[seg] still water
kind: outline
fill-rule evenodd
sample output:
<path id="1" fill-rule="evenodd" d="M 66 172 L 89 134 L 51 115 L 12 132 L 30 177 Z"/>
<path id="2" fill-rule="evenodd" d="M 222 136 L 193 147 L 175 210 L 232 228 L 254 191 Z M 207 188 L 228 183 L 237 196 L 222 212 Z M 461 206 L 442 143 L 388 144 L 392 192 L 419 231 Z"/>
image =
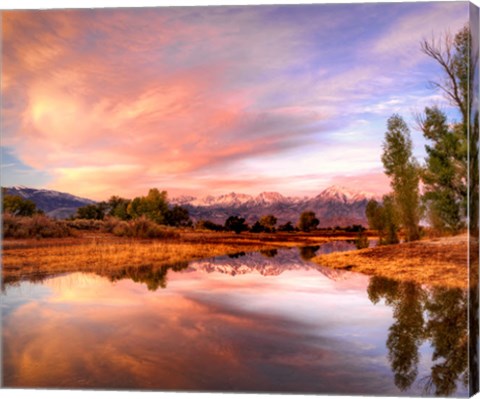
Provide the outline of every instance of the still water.
<path id="1" fill-rule="evenodd" d="M 314 254 L 351 249 L 352 244 L 337 242 L 319 246 L 221 257 L 160 268 L 125 269 L 105 275 L 74 273 L 5 283 L 2 291 L 3 381 L 5 387 L 43 387 L 260 392 L 278 392 L 388 395 L 467 396 L 466 380 L 467 358 L 467 297 L 461 290 L 435 289 L 321 267 L 308 261 Z"/>

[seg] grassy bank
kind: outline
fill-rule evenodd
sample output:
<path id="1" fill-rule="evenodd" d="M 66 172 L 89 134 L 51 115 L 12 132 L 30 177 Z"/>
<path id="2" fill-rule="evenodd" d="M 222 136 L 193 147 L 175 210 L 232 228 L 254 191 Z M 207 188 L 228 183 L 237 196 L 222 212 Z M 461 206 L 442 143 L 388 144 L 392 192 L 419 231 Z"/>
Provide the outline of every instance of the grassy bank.
<path id="1" fill-rule="evenodd" d="M 102 272 L 117 270 L 127 267 L 151 266 L 158 267 L 209 257 L 284 247 L 320 244 L 340 237 L 334 238 L 316 234 L 302 233 L 253 234 L 245 233 L 238 235 L 233 233 L 186 230 L 180 232 L 173 237 L 161 239 L 144 239 L 121 237 L 106 233 L 92 232 L 82 232 L 73 237 L 50 239 L 8 239 L 3 241 L 3 276 L 5 277 L 60 273 L 73 271 Z"/>
<path id="2" fill-rule="evenodd" d="M 403 281 L 409 280 L 422 284 L 437 286 L 467 288 L 468 279 L 467 256 L 467 234 L 458 236 L 433 239 L 371 248 L 355 251 L 322 255 L 316 257 L 311 260 L 324 266 L 340 269 L 349 270 L 366 274 L 386 277 Z"/>

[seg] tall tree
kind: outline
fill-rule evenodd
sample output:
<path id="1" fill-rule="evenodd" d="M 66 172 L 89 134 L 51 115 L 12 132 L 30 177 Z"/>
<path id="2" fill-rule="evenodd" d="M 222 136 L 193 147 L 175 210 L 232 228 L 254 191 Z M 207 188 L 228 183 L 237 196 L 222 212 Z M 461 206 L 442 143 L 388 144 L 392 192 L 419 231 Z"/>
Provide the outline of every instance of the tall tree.
<path id="1" fill-rule="evenodd" d="M 427 154 L 426 163 L 422 175 L 422 179 L 425 187 L 423 199 L 428 210 L 427 214 L 431 225 L 438 231 L 457 233 L 464 225 L 464 219 L 467 206 L 466 202 L 467 192 L 466 169 L 467 165 L 466 142 L 460 124 L 452 127 L 448 124 L 446 115 L 437 107 L 426 107 L 424 117 L 419 118 L 419 123 L 424 135 L 431 143 L 425 146 Z"/>
<path id="2" fill-rule="evenodd" d="M 168 210 L 167 192 L 165 191 L 160 192 L 158 189 L 154 188 L 149 190 L 147 196 L 134 198 L 129 204 L 127 210 L 128 214 L 133 218 L 137 218 L 141 216 L 145 216 L 149 219 L 159 224 L 166 224 L 166 215 L 169 209 Z"/>
<path id="3" fill-rule="evenodd" d="M 36 208 L 36 204 L 32 200 L 26 199 L 20 196 L 7 194 L 7 190 L 4 188 L 2 188 L 2 211 L 5 213 L 10 213 L 16 216 L 32 216 L 37 213 L 44 213 Z"/>
<path id="4" fill-rule="evenodd" d="M 471 56 L 471 33 L 467 23 L 454 37 L 448 33 L 439 39 L 425 40 L 421 42 L 421 50 L 440 65 L 443 75 L 443 80 L 430 82 L 435 88 L 440 89 L 451 104 L 457 108 L 461 117 L 461 122 L 447 125 L 446 117 L 432 114 L 432 109 L 426 109 L 421 125 L 425 137 L 433 142 L 432 150 L 427 149 L 427 171 L 430 179 L 427 183 L 427 202 L 430 206 L 429 211 L 441 229 L 456 232 L 462 227 L 462 221 L 466 219 L 468 195 L 467 184 L 469 116 L 472 108 L 472 103 L 474 96 L 474 74 L 477 67 L 478 57 Z M 448 159 L 448 164 L 439 166 L 439 161 Z M 448 174 L 444 177 L 445 169 L 453 170 L 454 174 Z M 439 194 L 431 194 L 436 190 Z M 442 178 L 444 182 L 439 183 Z"/>
<path id="5" fill-rule="evenodd" d="M 447 33 L 440 39 L 423 40 L 421 43 L 421 50 L 439 64 L 444 74 L 444 78 L 442 82 L 433 81 L 429 82 L 435 87 L 441 90 L 452 104 L 457 107 L 462 116 L 462 124 L 466 135 L 468 123 L 468 118 L 472 103 L 473 95 L 473 76 L 475 68 L 476 57 L 470 57 L 470 48 L 471 36 L 469 27 L 467 23 L 453 38 L 451 34 Z"/>
<path id="6" fill-rule="evenodd" d="M 385 135 L 385 140 L 383 144 L 383 151 L 382 160 L 385 172 L 391 179 L 391 186 L 393 190 L 393 198 L 399 217 L 399 221 L 405 232 L 405 240 L 410 241 L 419 239 L 420 202 L 419 187 L 419 167 L 417 162 L 412 153 L 412 142 L 410 136 L 410 130 L 401 116 L 394 114 L 388 120 L 388 129 Z"/>

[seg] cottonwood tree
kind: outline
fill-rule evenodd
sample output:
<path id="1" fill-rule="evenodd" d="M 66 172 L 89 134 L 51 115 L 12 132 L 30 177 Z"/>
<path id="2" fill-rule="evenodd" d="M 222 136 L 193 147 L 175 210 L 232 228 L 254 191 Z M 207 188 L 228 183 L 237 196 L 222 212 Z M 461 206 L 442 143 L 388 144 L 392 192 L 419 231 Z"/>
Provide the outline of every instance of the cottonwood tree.
<path id="1" fill-rule="evenodd" d="M 367 203 L 366 214 L 370 229 L 377 230 L 379 237 L 379 244 L 384 245 L 395 244 L 399 242 L 398 235 L 399 226 L 398 225 L 398 215 L 395 208 L 393 197 L 390 194 L 383 197 L 381 205 L 376 200 L 372 199 Z"/>
<path id="2" fill-rule="evenodd" d="M 271 232 L 275 230 L 275 226 L 277 222 L 277 218 L 273 215 L 269 214 L 269 215 L 262 216 L 259 221 L 259 224 L 263 227 L 266 232 Z"/>
<path id="3" fill-rule="evenodd" d="M 304 232 L 309 232 L 312 230 L 316 229 L 319 224 L 319 220 L 316 217 L 315 213 L 312 211 L 304 211 L 300 216 L 298 224 L 299 229 Z"/>
<path id="4" fill-rule="evenodd" d="M 166 224 L 166 215 L 169 209 L 168 210 L 167 192 L 165 191 L 160 192 L 158 189 L 154 188 L 149 190 L 147 196 L 143 197 L 137 197 L 132 200 L 128 206 L 127 211 L 130 216 L 135 219 L 141 216 L 144 216 L 153 221 L 159 224 Z"/>
<path id="5" fill-rule="evenodd" d="M 467 213 L 467 195 L 468 141 L 469 117 L 472 107 L 474 84 L 474 73 L 477 66 L 478 57 L 471 55 L 471 35 L 469 26 L 465 25 L 454 37 L 448 33 L 438 39 L 424 40 L 420 43 L 422 51 L 428 56 L 437 62 L 443 73 L 443 81 L 430 81 L 432 86 L 441 90 L 452 105 L 456 107 L 461 116 L 461 123 L 447 123 L 446 116 L 437 109 L 427 107 L 424 115 L 419 117 L 420 126 L 425 136 L 432 144 L 426 147 L 427 153 L 427 161 L 424 180 L 426 184 L 425 201 L 428 207 L 432 224 L 439 230 L 446 230 L 455 233 L 462 227 Z M 472 193 L 478 185 L 475 180 L 473 184 L 477 186 L 471 187 Z M 471 151 L 476 150 L 475 143 Z"/>
<path id="6" fill-rule="evenodd" d="M 470 48 L 471 36 L 469 27 L 467 23 L 454 37 L 449 33 L 445 33 L 442 38 L 437 39 L 423 40 L 421 43 L 421 50 L 439 64 L 443 72 L 443 81 L 430 81 L 431 85 L 441 90 L 452 104 L 457 107 L 462 116 L 462 124 L 466 135 L 469 120 L 468 119 L 471 108 L 473 97 L 473 76 L 477 62 L 476 57 L 470 57 Z"/>
<path id="7" fill-rule="evenodd" d="M 424 135 L 430 142 L 425 148 L 427 153 L 426 162 L 422 175 L 422 179 L 425 186 L 423 200 L 428 210 L 427 215 L 431 225 L 436 231 L 456 233 L 464 226 L 467 204 L 467 184 L 466 180 L 467 170 L 466 141 L 463 134 L 463 130 L 459 124 L 452 126 L 448 124 L 446 115 L 437 107 L 426 107 L 424 116 L 419 119 L 419 123 Z"/>
<path id="8" fill-rule="evenodd" d="M 6 194 L 6 190 L 1 190 L 3 191 L 2 208 L 3 212 L 11 214 L 17 216 L 32 216 L 37 213 L 44 213 L 37 209 L 36 204 L 32 200 L 26 199 L 20 196 L 14 195 Z"/>
<path id="9" fill-rule="evenodd" d="M 387 123 L 388 127 L 383 144 L 383 149 L 382 160 L 385 172 L 391 179 L 390 183 L 393 190 L 393 200 L 399 216 L 399 221 L 405 232 L 405 237 L 406 241 L 411 241 L 419 239 L 420 235 L 419 224 L 420 217 L 419 168 L 418 164 L 412 153 L 412 144 L 409 128 L 401 116 L 394 114 L 389 118 Z"/>

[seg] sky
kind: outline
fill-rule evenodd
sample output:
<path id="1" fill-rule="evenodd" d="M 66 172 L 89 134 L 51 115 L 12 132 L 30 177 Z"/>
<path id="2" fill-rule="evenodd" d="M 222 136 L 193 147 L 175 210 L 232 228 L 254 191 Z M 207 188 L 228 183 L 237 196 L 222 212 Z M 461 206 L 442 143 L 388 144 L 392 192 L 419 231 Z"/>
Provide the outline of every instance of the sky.
<path id="1" fill-rule="evenodd" d="M 400 113 L 411 127 L 415 155 L 422 163 L 425 143 L 413 117 L 427 105 L 437 104 L 454 118 L 460 118 L 440 93 L 432 89 L 427 82 L 442 79 L 440 67 L 420 51 L 420 40 L 458 31 L 468 21 L 468 2 L 423 3 L 343 4 L 184 7 L 27 11 L 4 11 L 2 27 L 2 98 L 1 177 L 3 186 L 17 185 L 53 189 L 101 201 L 117 194 L 128 198 L 146 194 L 151 187 L 167 190 L 171 198 L 181 195 L 205 196 L 235 192 L 255 195 L 266 190 L 294 196 L 315 195 L 332 184 L 377 194 L 389 192 L 389 183 L 383 172 L 381 154 L 387 119 L 394 113 Z"/>

